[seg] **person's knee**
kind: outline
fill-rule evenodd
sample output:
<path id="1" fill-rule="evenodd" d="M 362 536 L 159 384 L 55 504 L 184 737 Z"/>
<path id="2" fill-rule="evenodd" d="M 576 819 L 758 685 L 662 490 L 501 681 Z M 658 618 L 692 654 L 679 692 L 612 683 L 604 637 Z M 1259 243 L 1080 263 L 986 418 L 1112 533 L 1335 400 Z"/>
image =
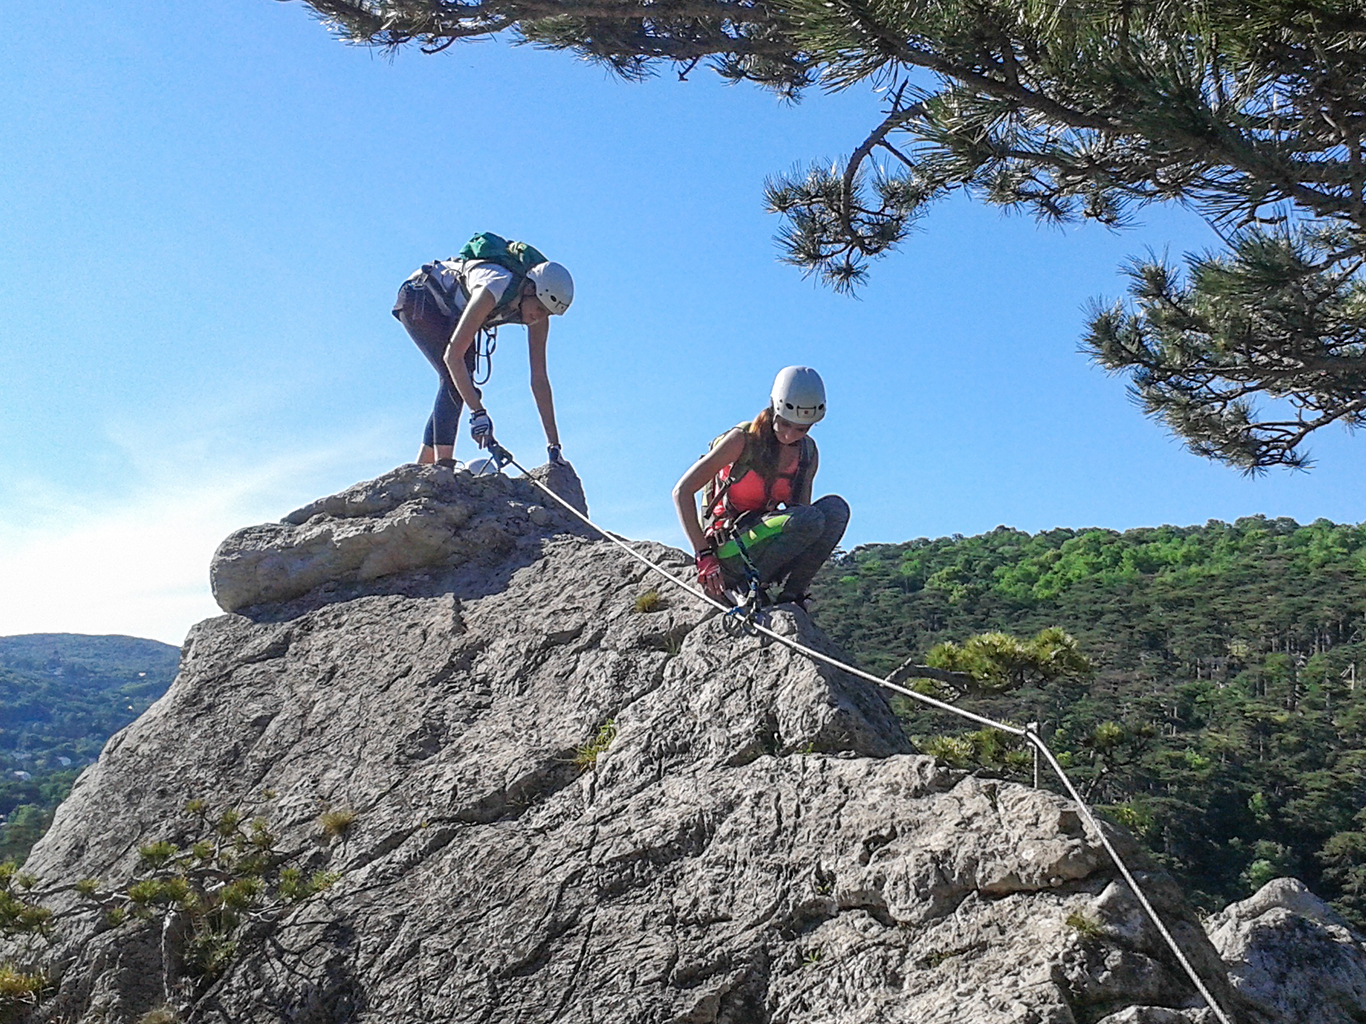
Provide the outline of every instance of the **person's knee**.
<path id="1" fill-rule="evenodd" d="M 805 545 L 813 542 L 822 536 L 826 528 L 826 517 L 823 510 L 814 505 L 796 506 L 788 510 L 789 520 L 783 531 L 785 535 L 791 536 L 797 541 Z"/>
<path id="2" fill-rule="evenodd" d="M 819 509 L 829 525 L 847 525 L 851 515 L 851 511 L 847 502 L 840 495 L 827 495 L 817 500 L 812 507 Z"/>

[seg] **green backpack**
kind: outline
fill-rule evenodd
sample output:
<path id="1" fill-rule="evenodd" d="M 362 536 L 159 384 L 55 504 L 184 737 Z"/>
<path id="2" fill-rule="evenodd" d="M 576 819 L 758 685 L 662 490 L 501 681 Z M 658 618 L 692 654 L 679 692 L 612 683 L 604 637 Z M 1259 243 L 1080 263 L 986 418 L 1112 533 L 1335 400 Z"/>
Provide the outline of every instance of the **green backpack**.
<path id="1" fill-rule="evenodd" d="M 491 232 L 480 232 L 468 241 L 454 258 L 438 262 L 448 268 L 451 263 L 489 262 L 509 270 L 514 276 L 514 280 L 507 288 L 486 322 L 486 327 L 495 327 L 512 321 L 518 314 L 518 304 L 527 270 L 547 260 L 541 252 L 529 244 L 507 240 Z M 457 306 L 454 298 L 440 282 L 437 262 L 422 265 L 423 284 L 436 298 L 441 311 L 447 315 L 452 315 Z M 466 303 L 469 299 L 469 291 L 463 282 L 463 274 L 457 273 L 455 286 Z"/>
<path id="2" fill-rule="evenodd" d="M 712 440 L 708 452 L 715 449 L 733 429 L 744 430 L 745 446 L 740 456 L 730 465 L 728 474 L 724 477 L 719 473 L 705 485 L 702 491 L 701 524 L 708 536 L 728 537 L 734 525 L 735 517 L 728 504 L 723 505 L 723 511 L 718 515 L 715 510 L 716 505 L 724 500 L 730 486 L 742 479 L 755 467 L 760 458 L 749 432 L 751 421 L 745 421 Z M 798 466 L 791 483 L 793 496 L 799 493 L 809 474 L 814 458 L 814 443 L 809 436 L 803 436 Z"/>
<path id="3" fill-rule="evenodd" d="M 547 261 L 546 257 L 534 247 L 526 243 L 508 240 L 492 232 L 480 232 L 473 236 L 457 254 L 458 259 L 470 261 L 491 262 L 503 267 L 523 278 L 531 268 Z"/>

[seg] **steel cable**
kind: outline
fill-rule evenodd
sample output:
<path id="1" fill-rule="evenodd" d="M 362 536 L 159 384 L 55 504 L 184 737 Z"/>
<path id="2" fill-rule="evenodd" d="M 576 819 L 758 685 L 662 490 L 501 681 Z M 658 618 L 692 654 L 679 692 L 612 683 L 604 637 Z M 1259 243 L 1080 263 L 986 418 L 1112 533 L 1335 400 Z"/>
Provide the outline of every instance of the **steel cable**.
<path id="1" fill-rule="evenodd" d="M 1023 738 L 1038 750 L 1065 788 L 1087 824 L 1093 832 L 1188 977 L 1221 1024 L 1233 1024 L 1232 1019 L 1215 999 L 1187 958 L 1107 836 L 1101 825 L 1047 745 L 1034 731 L 982 716 L 868 673 L 776 632 L 759 622 L 750 622 L 752 629 L 812 659 L 924 704 L 985 726 Z M 517 468 L 523 476 L 596 532 L 680 588 L 727 614 L 732 609 L 635 550 L 632 546 L 595 523 L 547 485 L 532 475 L 502 448 L 500 460 Z"/>

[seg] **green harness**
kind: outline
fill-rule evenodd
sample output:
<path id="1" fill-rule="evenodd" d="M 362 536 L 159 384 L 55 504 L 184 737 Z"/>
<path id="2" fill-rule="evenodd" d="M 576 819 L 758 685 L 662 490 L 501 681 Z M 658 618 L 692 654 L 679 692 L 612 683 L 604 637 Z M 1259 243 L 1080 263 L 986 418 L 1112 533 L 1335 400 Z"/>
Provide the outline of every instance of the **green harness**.
<path id="1" fill-rule="evenodd" d="M 748 562 L 748 548 L 767 540 L 780 533 L 792 517 L 787 514 L 774 515 L 770 514 L 764 516 L 752 527 L 734 530 L 730 538 L 717 549 L 717 558 L 740 557 Z"/>

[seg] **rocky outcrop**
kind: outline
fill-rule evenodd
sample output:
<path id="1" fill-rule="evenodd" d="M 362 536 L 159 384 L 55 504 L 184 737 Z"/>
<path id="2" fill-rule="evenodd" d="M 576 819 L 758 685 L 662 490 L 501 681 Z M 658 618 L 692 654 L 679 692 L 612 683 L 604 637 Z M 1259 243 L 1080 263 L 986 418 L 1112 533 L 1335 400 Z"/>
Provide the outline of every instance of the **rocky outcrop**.
<path id="1" fill-rule="evenodd" d="M 255 930 L 220 978 L 207 987 L 179 984 L 174 942 L 151 925 L 103 926 L 70 898 L 54 941 L 61 981 L 45 1012 L 55 1021 L 129 1021 L 167 998 L 192 1022 L 601 1022 L 617 1024 L 1190 1023 L 1212 1020 L 1068 803 L 1051 793 L 948 771 L 914 752 L 880 690 L 766 641 L 728 636 L 708 606 L 668 590 L 656 610 L 637 599 L 658 585 L 643 566 L 552 508 L 528 482 L 409 466 L 286 518 L 233 535 L 214 559 L 215 593 L 234 612 L 199 624 L 187 638 L 179 679 L 148 713 L 114 738 L 78 783 L 27 866 L 48 884 L 129 876 L 140 844 L 175 835 L 187 798 L 262 816 L 309 868 L 341 873 L 334 888 Z M 1220 997 L 1233 1004 L 1215 950 L 1166 876 L 1144 871 L 1153 899 Z M 823 650 L 830 645 L 803 612 L 776 611 L 773 628 Z M 343 838 L 329 841 L 317 826 L 320 811 L 343 808 L 356 814 Z M 645 553 L 680 571 L 689 564 L 682 552 L 643 543 Z M 1129 840 L 1114 837 L 1141 870 L 1145 861 Z"/>
<path id="2" fill-rule="evenodd" d="M 1267 1019 L 1308 1024 L 1346 1024 L 1366 1020 L 1366 939 L 1353 932 L 1341 916 L 1294 878 L 1280 878 L 1269 883 L 1248 899 L 1231 905 L 1205 923 L 1211 939 L 1230 969 L 1231 979 L 1238 992 Z"/>
<path id="3" fill-rule="evenodd" d="M 561 507 L 544 508 L 545 496 L 524 486 L 520 490 L 502 475 L 480 476 L 435 468 L 413 472 L 404 468 L 307 505 L 277 522 L 237 530 L 220 545 L 210 564 L 210 588 L 222 609 L 231 612 L 256 605 L 289 601 L 322 587 L 367 582 L 415 569 L 453 564 L 496 566 L 525 535 L 555 525 Z M 588 513 L 578 478 L 565 466 L 544 466 L 535 473 L 581 512 Z"/>

